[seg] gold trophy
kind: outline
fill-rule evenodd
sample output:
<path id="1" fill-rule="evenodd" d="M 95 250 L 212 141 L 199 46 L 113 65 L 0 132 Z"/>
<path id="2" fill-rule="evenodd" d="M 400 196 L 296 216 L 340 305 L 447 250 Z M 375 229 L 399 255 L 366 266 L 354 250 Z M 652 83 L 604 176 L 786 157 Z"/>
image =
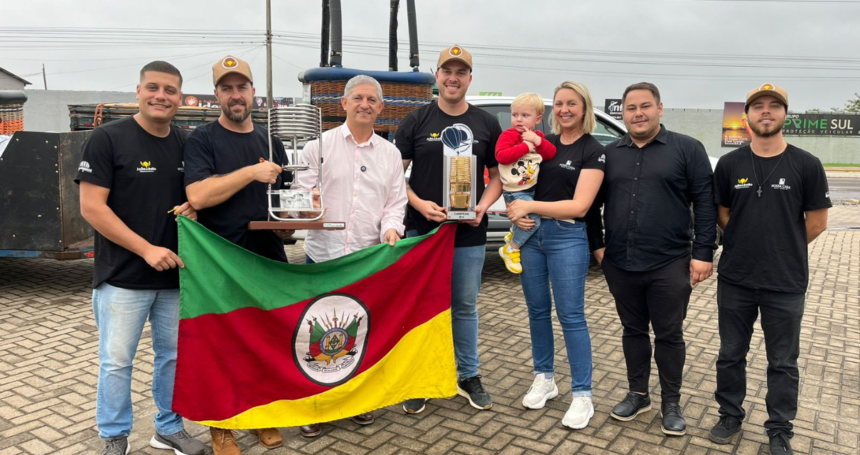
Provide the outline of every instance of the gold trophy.
<path id="1" fill-rule="evenodd" d="M 475 205 L 476 191 L 474 183 L 476 172 L 476 158 L 472 153 L 473 134 L 467 125 L 461 124 L 456 124 L 444 129 L 441 134 L 445 164 L 444 169 L 444 198 L 449 220 L 471 220 L 476 219 Z"/>
<path id="2" fill-rule="evenodd" d="M 451 208 L 458 210 L 468 210 L 471 200 L 471 161 L 470 157 L 452 157 L 450 161 L 449 179 L 450 183 L 449 203 Z"/>

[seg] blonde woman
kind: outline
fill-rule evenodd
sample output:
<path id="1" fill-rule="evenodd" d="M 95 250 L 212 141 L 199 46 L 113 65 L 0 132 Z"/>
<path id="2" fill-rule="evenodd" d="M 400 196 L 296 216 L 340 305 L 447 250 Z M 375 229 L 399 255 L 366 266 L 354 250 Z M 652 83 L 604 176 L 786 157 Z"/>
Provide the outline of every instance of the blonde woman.
<path id="1" fill-rule="evenodd" d="M 520 276 L 529 316 L 535 378 L 523 401 L 524 407 L 538 410 L 559 393 L 554 378 L 554 337 L 552 331 L 551 313 L 554 295 L 557 315 L 563 331 L 572 378 L 572 402 L 562 421 L 563 425 L 573 429 L 585 429 L 594 413 L 592 402 L 592 358 L 590 337 L 584 311 L 584 292 L 590 254 L 584 219 L 602 183 L 605 164 L 604 147 L 591 136 L 596 124 L 591 97 L 586 87 L 579 83 L 567 81 L 556 87 L 553 99 L 553 133 L 545 138 L 556 147 L 556 156 L 543 162 L 533 201 L 515 200 L 508 206 L 507 215 L 521 230 L 534 228 L 534 221 L 528 217 L 531 212 L 543 218 L 535 233 L 521 247 L 520 253 L 523 272 Z"/>

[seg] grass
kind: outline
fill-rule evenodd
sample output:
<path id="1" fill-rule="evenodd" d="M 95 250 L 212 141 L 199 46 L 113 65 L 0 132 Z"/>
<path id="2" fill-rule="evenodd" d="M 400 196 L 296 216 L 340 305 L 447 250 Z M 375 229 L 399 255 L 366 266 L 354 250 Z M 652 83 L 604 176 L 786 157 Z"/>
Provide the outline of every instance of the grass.
<path id="1" fill-rule="evenodd" d="M 823 166 L 826 167 L 856 167 L 860 168 L 860 164 L 854 164 L 834 163 L 824 163 Z"/>

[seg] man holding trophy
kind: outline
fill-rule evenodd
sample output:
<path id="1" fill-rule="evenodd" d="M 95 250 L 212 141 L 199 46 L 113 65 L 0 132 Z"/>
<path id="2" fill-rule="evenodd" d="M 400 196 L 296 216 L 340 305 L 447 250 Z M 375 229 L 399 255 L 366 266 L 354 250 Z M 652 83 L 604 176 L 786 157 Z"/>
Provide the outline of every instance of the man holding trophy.
<path id="1" fill-rule="evenodd" d="M 304 243 L 307 263 L 328 261 L 383 242 L 393 246 L 404 233 L 403 220 L 407 202 L 406 187 L 400 154 L 394 145 L 374 133 L 373 127 L 377 117 L 384 107 L 382 88 L 374 78 L 359 74 L 348 81 L 341 101 L 346 114 L 346 123 L 323 134 L 322 141 L 311 141 L 304 147 L 301 160 L 308 166 L 307 170 L 298 172 L 298 180 L 291 189 L 312 190 L 318 187 L 321 157 L 325 163 L 324 174 L 327 214 L 333 219 L 345 221 L 345 230 L 310 230 Z M 315 437 L 322 433 L 321 423 L 301 426 L 301 434 L 305 437 Z M 375 420 L 371 412 L 351 418 L 358 425 L 369 425 Z M 319 209 L 319 198 L 315 196 L 314 207 Z"/>
<path id="2" fill-rule="evenodd" d="M 467 398 L 472 406 L 478 409 L 490 409 L 493 400 L 482 386 L 478 369 L 478 324 L 477 301 L 486 249 L 487 220 L 483 217 L 490 205 L 500 197 L 502 188 L 494 152 L 497 140 L 503 131 L 494 116 L 466 102 L 465 96 L 472 79 L 472 55 L 460 46 L 455 45 L 442 51 L 438 60 L 436 76 L 439 93 L 438 100 L 411 113 L 400 123 L 394 142 L 402 156 L 404 169 L 412 165 L 408 191 L 407 236 L 426 234 L 447 220 L 461 220 L 455 239 L 451 308 L 454 343 L 458 374 L 458 393 Z M 405 401 L 402 408 L 408 413 L 421 413 L 425 406 L 424 398 Z M 482 179 L 485 167 L 491 179 L 485 189 Z"/>

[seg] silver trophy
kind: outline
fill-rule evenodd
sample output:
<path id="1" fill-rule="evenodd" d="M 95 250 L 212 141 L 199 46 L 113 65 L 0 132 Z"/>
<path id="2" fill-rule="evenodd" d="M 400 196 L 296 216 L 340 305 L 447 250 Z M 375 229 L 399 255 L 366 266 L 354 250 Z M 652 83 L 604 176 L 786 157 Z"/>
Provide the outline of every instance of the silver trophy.
<path id="1" fill-rule="evenodd" d="M 345 222 L 324 222 L 323 182 L 322 153 L 320 157 L 318 178 L 319 208 L 315 208 L 313 203 L 314 195 L 311 190 L 273 189 L 270 183 L 267 192 L 269 221 L 255 221 L 250 223 L 249 229 L 344 229 Z M 288 159 L 294 164 L 282 164 L 282 170 L 292 172 L 292 180 L 284 183 L 291 186 L 297 182 L 298 172 L 309 170 L 309 165 L 300 164 L 300 149 L 308 142 L 315 139 L 319 141 L 320 150 L 322 150 L 322 128 L 321 113 L 318 107 L 307 104 L 299 104 L 268 109 L 269 133 L 281 139 L 284 144 Z M 273 161 L 273 141 L 269 140 L 269 161 Z M 299 217 L 289 217 L 288 212 L 299 213 Z"/>
<path id="2" fill-rule="evenodd" d="M 443 144 L 443 157 L 444 161 L 443 174 L 443 203 L 447 211 L 447 220 L 473 220 L 478 217 L 475 210 L 476 200 L 476 193 L 475 180 L 477 164 L 476 158 L 472 153 L 472 148 L 474 136 L 471 130 L 467 125 L 458 123 L 444 129 L 441 134 L 441 140 Z"/>

